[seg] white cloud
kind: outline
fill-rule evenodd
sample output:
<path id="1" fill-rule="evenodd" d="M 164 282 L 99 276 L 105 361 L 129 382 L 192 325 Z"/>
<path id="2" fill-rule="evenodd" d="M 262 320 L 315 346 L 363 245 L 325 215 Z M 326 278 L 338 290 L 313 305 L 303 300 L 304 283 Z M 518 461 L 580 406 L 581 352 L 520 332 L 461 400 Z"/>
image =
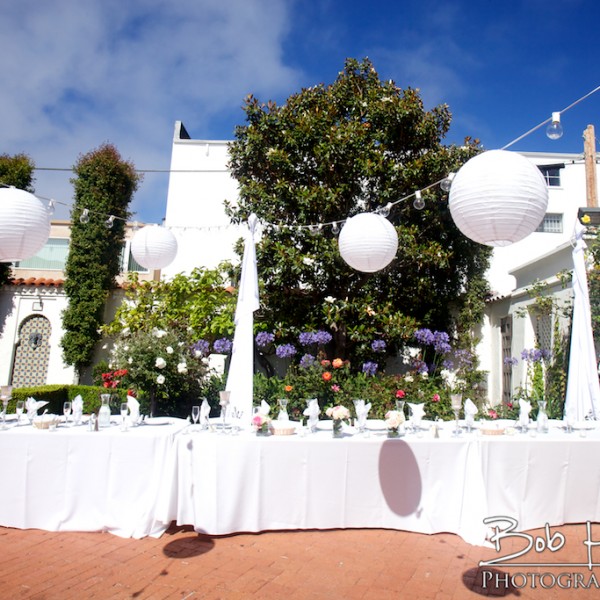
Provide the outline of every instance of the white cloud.
<path id="1" fill-rule="evenodd" d="M 289 5 L 283 0 L 195 0 L 172 2 L 167 0 L 97 1 L 50 0 L 45 2 L 23 0 L 19 3 L 4 3 L 0 10 L 0 68 L 4 78 L 0 91 L 0 124 L 3 142 L 0 153 L 27 152 L 39 167 L 71 167 L 80 155 L 107 141 L 115 144 L 124 157 L 141 169 L 168 168 L 174 121 L 184 120 L 194 137 L 207 137 L 221 118 L 232 124 L 243 123 L 242 100 L 249 93 L 266 94 L 287 93 L 297 88 L 299 75 L 283 63 L 281 46 L 290 25 Z M 142 219 L 155 220 L 163 215 L 168 175 L 147 175 L 132 209 L 139 211 Z M 72 190 L 68 181 L 70 174 L 36 172 L 38 194 L 70 202 Z"/>

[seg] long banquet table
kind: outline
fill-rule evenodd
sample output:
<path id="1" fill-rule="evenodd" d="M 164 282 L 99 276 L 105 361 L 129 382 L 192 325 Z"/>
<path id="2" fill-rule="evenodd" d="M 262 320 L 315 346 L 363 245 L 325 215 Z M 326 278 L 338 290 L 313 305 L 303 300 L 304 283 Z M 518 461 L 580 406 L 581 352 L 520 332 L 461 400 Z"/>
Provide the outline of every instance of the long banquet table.
<path id="1" fill-rule="evenodd" d="M 24 529 L 33 528 L 54 531 L 107 531 L 120 536 L 139 538 L 149 535 L 157 536 L 163 533 L 167 525 L 156 518 L 155 511 L 163 486 L 171 486 L 170 453 L 177 433 L 188 424 L 185 420 L 173 419 L 159 426 L 143 426 L 132 428 L 125 432 L 117 425 L 97 432 L 88 430 L 86 426 L 68 427 L 60 426 L 54 431 L 34 429 L 31 425 L 13 426 L 0 432 L 0 525 Z"/>
<path id="2" fill-rule="evenodd" d="M 163 519 L 193 525 L 196 530 L 213 535 L 283 529 L 388 528 L 427 533 L 452 532 L 473 544 L 484 545 L 493 525 L 483 523 L 485 518 L 508 516 L 517 520 L 519 530 L 587 521 L 600 522 L 600 445 L 600 430 L 568 433 L 553 428 L 548 434 L 520 433 L 499 436 L 474 433 L 452 437 L 449 422 L 436 440 L 427 432 L 388 441 L 383 433 L 332 439 L 330 431 L 303 436 L 257 438 L 248 433 L 232 436 L 203 432 L 178 436 L 175 442 L 173 486 L 158 513 Z"/>
<path id="3" fill-rule="evenodd" d="M 333 440 L 330 430 L 312 434 L 261 438 L 246 430 L 237 435 L 195 430 L 182 420 L 172 419 L 160 426 L 140 426 L 123 433 L 118 426 L 94 433 L 83 427 L 60 427 L 55 432 L 36 430 L 27 425 L 0 431 L 0 526 L 65 531 L 106 531 L 125 537 L 160 536 L 172 521 L 193 526 L 197 531 L 213 535 L 283 529 L 387 528 L 427 533 L 453 532 L 472 544 L 483 545 L 491 532 L 485 518 L 509 517 L 518 521 L 518 531 L 568 523 L 600 522 L 600 429 L 566 433 L 554 427 L 548 434 L 520 433 L 490 437 L 476 432 L 452 437 L 452 423 L 446 423 L 437 440 L 428 431 L 388 440 L 382 430 L 372 430 L 368 437 L 356 434 Z"/>

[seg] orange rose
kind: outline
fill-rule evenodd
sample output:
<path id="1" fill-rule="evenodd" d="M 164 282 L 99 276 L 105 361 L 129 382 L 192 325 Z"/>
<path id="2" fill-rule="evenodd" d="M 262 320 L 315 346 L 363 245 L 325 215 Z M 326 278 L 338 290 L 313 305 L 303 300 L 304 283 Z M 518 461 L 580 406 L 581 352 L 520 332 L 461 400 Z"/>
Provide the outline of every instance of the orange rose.
<path id="1" fill-rule="evenodd" d="M 339 368 L 343 366 L 343 361 L 341 358 L 337 358 L 333 360 L 332 364 L 334 368 Z"/>
<path id="2" fill-rule="evenodd" d="M 284 388 L 284 391 L 287 392 L 291 392 L 293 388 L 294 387 L 290 385 L 286 385 Z"/>
<path id="3" fill-rule="evenodd" d="M 332 377 L 332 373 L 327 371 L 322 374 L 322 379 L 325 381 L 330 381 Z"/>

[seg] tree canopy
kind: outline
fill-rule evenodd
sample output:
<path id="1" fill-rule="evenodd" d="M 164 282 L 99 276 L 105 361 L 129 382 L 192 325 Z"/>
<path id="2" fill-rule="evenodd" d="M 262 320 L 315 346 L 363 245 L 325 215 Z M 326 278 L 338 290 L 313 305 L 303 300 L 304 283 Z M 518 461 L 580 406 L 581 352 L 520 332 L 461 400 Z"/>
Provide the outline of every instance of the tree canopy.
<path id="1" fill-rule="evenodd" d="M 65 360 L 68 364 L 74 365 L 78 372 L 92 361 L 95 344 L 100 339 L 100 328 L 103 323 L 104 309 L 109 290 L 115 286 L 117 276 L 121 269 L 120 263 L 129 203 L 138 185 L 139 177 L 131 163 L 123 160 L 115 147 L 105 143 L 97 149 L 81 156 L 74 167 L 75 178 L 71 179 L 75 192 L 75 200 L 71 213 L 72 226 L 69 253 L 66 264 L 65 292 L 69 300 L 68 308 L 63 312 L 63 324 L 65 333 L 61 342 Z M 116 217 L 109 228 L 106 222 L 109 215 Z M 87 208 L 88 219 L 80 219 Z"/>
<path id="2" fill-rule="evenodd" d="M 376 338 L 384 339 L 390 351 L 398 348 L 420 326 L 455 333 L 461 329 L 461 315 L 466 328 L 481 318 L 486 287 L 483 276 L 488 264 L 490 250 L 465 238 L 452 221 L 445 194 L 433 183 L 442 180 L 480 150 L 478 143 L 467 138 L 462 146 L 441 144 L 450 127 L 451 115 L 447 104 L 426 111 L 417 89 L 401 89 L 392 81 L 382 81 L 370 61 L 349 59 L 333 84 L 310 87 L 289 97 L 284 104 L 262 103 L 250 94 L 245 100 L 246 125 L 237 127 L 230 148 L 230 169 L 239 183 L 239 203 L 227 206 L 232 219 L 239 223 L 255 212 L 264 227 L 256 250 L 262 291 L 260 312 L 256 316 L 262 328 L 280 334 L 326 327 L 334 336 L 336 357 L 367 356 L 369 343 Z M 379 209 L 393 203 L 389 218 L 398 232 L 399 248 L 394 262 L 378 273 L 360 273 L 350 268 L 338 254 L 336 225 L 356 214 Z M 424 190 L 425 208 L 417 211 L 409 199 L 416 190 Z"/>

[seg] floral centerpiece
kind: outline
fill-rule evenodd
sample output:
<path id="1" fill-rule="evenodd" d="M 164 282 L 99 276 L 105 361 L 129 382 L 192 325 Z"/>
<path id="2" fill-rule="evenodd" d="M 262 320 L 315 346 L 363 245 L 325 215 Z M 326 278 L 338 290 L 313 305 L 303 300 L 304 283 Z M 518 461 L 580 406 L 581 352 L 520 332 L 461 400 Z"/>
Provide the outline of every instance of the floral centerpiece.
<path id="1" fill-rule="evenodd" d="M 252 424 L 255 429 L 257 436 L 266 436 L 270 434 L 269 428 L 271 420 L 266 414 L 258 413 L 253 416 L 252 420 Z"/>
<path id="2" fill-rule="evenodd" d="M 405 421 L 405 417 L 402 411 L 395 410 L 391 410 L 386 413 L 385 418 L 385 422 L 387 430 L 387 437 L 390 438 L 400 437 L 401 434 L 400 429 L 402 425 Z"/>
<path id="3" fill-rule="evenodd" d="M 326 415 L 332 418 L 333 437 L 342 437 L 342 428 L 343 422 L 348 420 L 350 417 L 350 412 L 346 407 L 339 405 L 330 407 L 326 410 Z"/>

